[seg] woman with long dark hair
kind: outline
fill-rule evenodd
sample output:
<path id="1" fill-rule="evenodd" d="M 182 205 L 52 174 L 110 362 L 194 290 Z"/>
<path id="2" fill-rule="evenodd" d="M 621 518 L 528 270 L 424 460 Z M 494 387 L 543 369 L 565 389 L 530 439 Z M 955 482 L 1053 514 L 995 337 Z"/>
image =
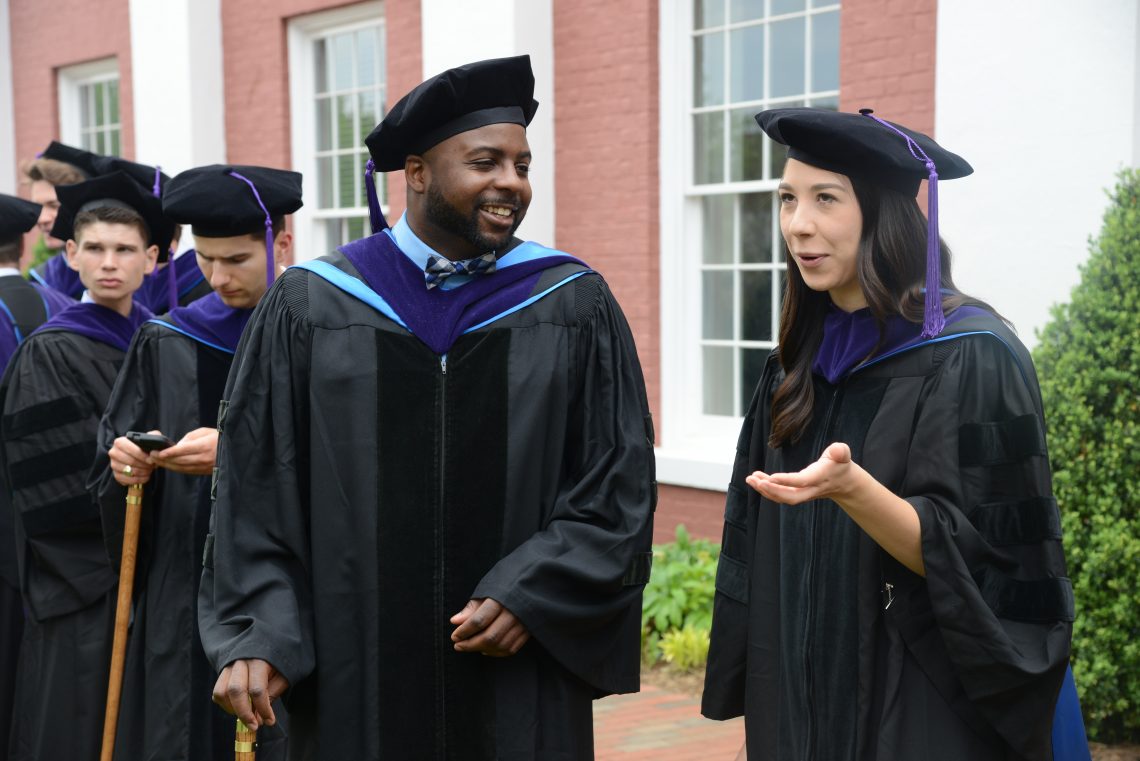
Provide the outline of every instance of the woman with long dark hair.
<path id="1" fill-rule="evenodd" d="M 1050 759 L 1054 707 L 1068 662 L 1073 604 L 1061 543 L 1059 512 L 1052 494 L 1039 390 L 1030 357 L 1007 324 L 987 304 L 959 293 L 951 277 L 950 254 L 937 232 L 937 181 L 971 174 L 971 166 L 924 135 L 874 117 L 809 109 L 778 109 L 757 115 L 762 130 L 789 149 L 779 193 L 781 230 L 787 247 L 788 273 L 778 348 L 771 353 L 744 423 L 728 495 L 703 711 L 711 719 L 745 715 L 747 759 L 844 761 L 870 759 Z M 923 178 L 930 180 L 929 221 L 914 200 Z"/>

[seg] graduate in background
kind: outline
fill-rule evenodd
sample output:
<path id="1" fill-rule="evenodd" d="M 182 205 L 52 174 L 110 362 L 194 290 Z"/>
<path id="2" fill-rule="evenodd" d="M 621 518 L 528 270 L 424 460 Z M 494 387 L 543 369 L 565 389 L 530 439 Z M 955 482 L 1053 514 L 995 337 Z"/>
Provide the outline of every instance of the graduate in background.
<path id="1" fill-rule="evenodd" d="M 158 197 L 169 178 L 155 167 L 112 156 L 106 156 L 53 141 L 25 171 L 32 183 L 32 198 L 45 206 L 39 222 L 49 247 L 58 248 L 64 244 L 49 235 L 58 207 L 54 186 L 73 183 L 121 171 L 127 174 L 146 192 Z M 169 249 L 160 251 L 159 267 L 147 276 L 142 287 L 136 292 L 135 301 L 156 313 L 164 313 L 173 306 L 172 301 L 185 305 L 212 292 L 190 250 L 174 258 L 180 235 L 176 227 Z M 76 272 L 68 265 L 63 251 L 30 271 L 29 276 L 33 281 L 76 299 L 84 290 Z M 168 282 L 171 272 L 175 275 L 175 284 Z M 172 271 L 167 270 L 171 264 L 176 268 Z"/>
<path id="2" fill-rule="evenodd" d="M 62 294 L 29 283 L 19 273 L 19 262 L 23 252 L 24 234 L 36 226 L 42 210 L 41 205 L 0 193 L 0 375 L 21 342 L 46 320 L 74 302 Z M 0 548 L 0 752 L 6 752 L 15 683 L 15 674 L 24 617 L 20 596 L 13 545 L 5 542 Z M 9 500 L 0 493 L 0 537 L 11 537 L 11 509 Z"/>
<path id="3" fill-rule="evenodd" d="M 531 199 L 526 128 L 537 107 L 528 57 L 473 63 L 431 78 L 400 100 L 366 141 L 379 171 L 405 170 L 409 211 L 392 230 L 384 229 L 373 187 L 368 195 L 376 234 L 288 270 L 260 304 L 239 346 L 219 417 L 220 432 L 213 542 L 208 539 L 199 612 L 204 646 L 220 672 L 214 698 L 255 728 L 274 721 L 268 701 L 289 687 L 289 758 L 469 759 L 473 761 L 583 761 L 593 758 L 592 699 L 639 688 L 641 592 L 648 577 L 654 500 L 652 430 L 642 376 L 627 323 L 603 279 L 574 257 L 513 237 Z"/>
<path id="4" fill-rule="evenodd" d="M 767 136 L 789 148 L 778 195 L 789 270 L 777 348 L 770 355 L 744 422 L 728 496 L 702 710 L 711 719 L 745 716 L 746 746 L 739 758 L 760 761 L 921 759 L 925 761 L 1052 761 L 1054 709 L 1066 673 L 1074 608 L 1046 448 L 1044 413 L 1031 357 L 1009 327 L 989 306 L 958 291 L 950 274 L 950 252 L 938 235 L 937 182 L 967 176 L 973 168 L 928 137 L 863 114 L 795 108 L 765 111 L 755 117 Z M 929 181 L 929 217 L 925 219 L 915 199 L 921 180 Z"/>
<path id="5" fill-rule="evenodd" d="M 215 759 L 233 752 L 234 721 L 210 700 L 216 673 L 205 657 L 197 630 L 197 603 L 202 554 L 210 515 L 210 475 L 215 464 L 217 410 L 238 341 L 253 310 L 290 254 L 293 236 L 284 227 L 284 217 L 302 206 L 300 173 L 247 166 L 208 166 L 183 172 L 168 183 L 162 200 L 166 218 L 192 226 L 198 262 L 213 288 L 212 294 L 144 324 L 136 335 L 115 384 L 100 427 L 91 487 L 99 498 L 109 553 L 114 562 L 121 554 L 126 485 L 146 483 L 135 588 L 136 604 L 129 637 L 115 755 L 116 759 Z M 176 445 L 149 455 L 123 436 L 127 431 L 154 431 L 179 441 Z M 260 733 L 258 760 L 284 759 L 283 731 L 275 726 Z M 271 256 L 267 258 L 266 215 L 273 229 Z"/>
<path id="6" fill-rule="evenodd" d="M 8 546 L 14 546 L 22 601 L 29 615 L 22 638 L 9 757 L 13 761 L 37 759 L 91 759 L 99 757 L 117 582 L 105 548 L 98 506 L 85 484 L 94 459 L 97 427 L 134 330 L 153 315 L 131 298 L 155 263 L 159 250 L 169 244 L 172 225 L 162 217 L 160 203 L 124 174 L 118 173 L 58 189 L 61 208 L 52 233 L 66 242 L 67 259 L 85 286 L 84 298 L 46 322 L 20 346 L 0 386 L 0 473 L 10 496 L 11 535 L 0 538 Z"/>

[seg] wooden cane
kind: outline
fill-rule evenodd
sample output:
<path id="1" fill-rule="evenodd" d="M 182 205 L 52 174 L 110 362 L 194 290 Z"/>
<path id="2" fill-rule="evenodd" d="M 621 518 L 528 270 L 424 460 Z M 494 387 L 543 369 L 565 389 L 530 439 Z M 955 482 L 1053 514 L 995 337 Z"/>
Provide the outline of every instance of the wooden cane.
<path id="1" fill-rule="evenodd" d="M 255 761 L 256 741 L 256 730 L 249 729 L 239 717 L 236 721 L 235 746 L 235 761 Z"/>
<path id="2" fill-rule="evenodd" d="M 126 500 L 126 514 L 115 619 L 115 624 L 100 761 L 112 761 L 120 702 L 135 571 L 140 520 L 143 497 L 143 484 L 129 485 Z"/>

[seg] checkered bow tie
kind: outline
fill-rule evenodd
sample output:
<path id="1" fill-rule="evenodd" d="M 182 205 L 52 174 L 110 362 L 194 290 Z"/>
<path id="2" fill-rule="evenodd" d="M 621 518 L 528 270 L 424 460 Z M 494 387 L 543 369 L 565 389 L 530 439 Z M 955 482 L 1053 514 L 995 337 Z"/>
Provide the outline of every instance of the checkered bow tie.
<path id="1" fill-rule="evenodd" d="M 494 273 L 497 266 L 497 258 L 495 252 L 491 252 L 478 257 L 454 262 L 440 256 L 430 255 L 425 266 L 425 283 L 428 290 L 435 288 L 448 278 L 454 275 L 481 275 Z"/>

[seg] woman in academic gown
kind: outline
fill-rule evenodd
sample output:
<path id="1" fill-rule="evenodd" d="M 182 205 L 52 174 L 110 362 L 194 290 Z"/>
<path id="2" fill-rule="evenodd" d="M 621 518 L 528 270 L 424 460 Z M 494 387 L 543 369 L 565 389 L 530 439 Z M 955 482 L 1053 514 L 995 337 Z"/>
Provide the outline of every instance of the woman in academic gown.
<path id="1" fill-rule="evenodd" d="M 1007 325 L 990 307 L 957 291 L 950 274 L 949 251 L 937 236 L 937 181 L 971 174 L 970 165 L 925 136 L 874 117 L 806 109 L 778 109 L 756 116 L 767 136 L 789 148 L 779 193 L 780 221 L 790 260 L 778 347 L 769 358 L 741 431 L 728 497 L 703 710 L 710 719 L 745 715 L 747 759 L 853 761 L 857 759 L 1051 759 L 1050 728 L 1068 661 L 1073 606 L 1046 450 L 1044 417 L 1031 357 Z M 930 180 L 929 226 L 914 198 L 922 178 Z"/>

